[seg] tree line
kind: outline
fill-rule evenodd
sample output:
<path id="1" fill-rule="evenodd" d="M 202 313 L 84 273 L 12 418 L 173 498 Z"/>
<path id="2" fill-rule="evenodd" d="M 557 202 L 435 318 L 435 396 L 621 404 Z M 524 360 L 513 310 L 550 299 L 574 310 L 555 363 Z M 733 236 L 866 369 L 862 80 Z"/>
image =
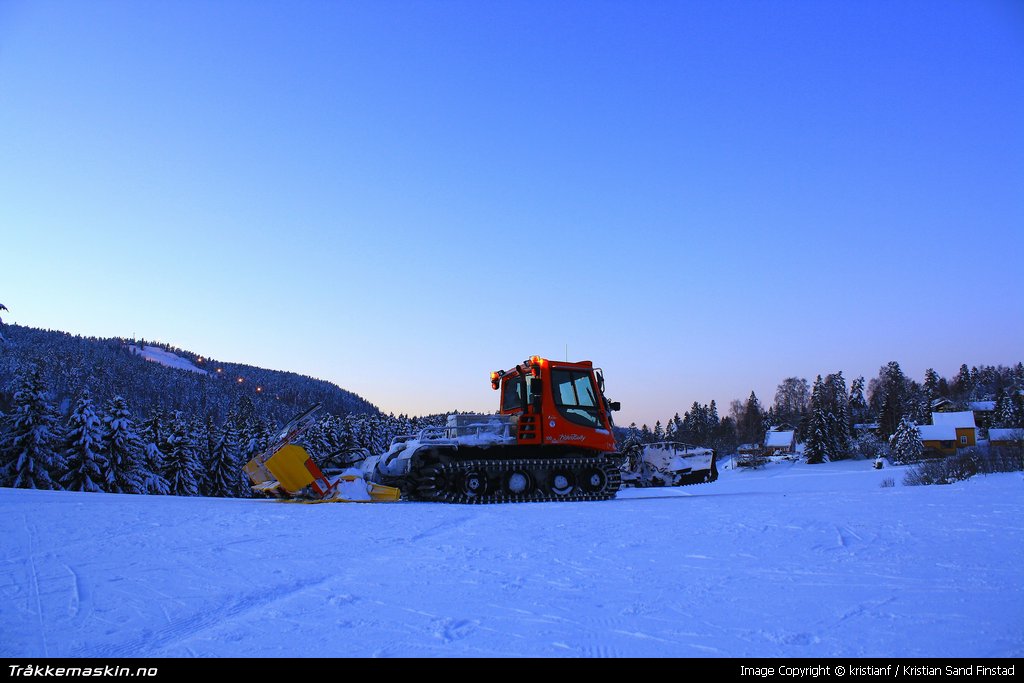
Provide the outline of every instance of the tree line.
<path id="1" fill-rule="evenodd" d="M 190 496 L 243 497 L 250 495 L 249 483 L 242 470 L 245 463 L 269 447 L 281 425 L 258 416 L 251 398 L 242 396 L 220 424 L 211 417 L 188 416 L 182 411 L 155 410 L 136 421 L 126 399 L 118 395 L 98 405 L 88 388 L 82 389 L 64 420 L 54 405 L 38 365 L 32 365 L 23 372 L 7 413 L 0 417 L 0 486 L 54 490 L 95 491 L 137 494 L 164 494 Z M 327 414 L 304 437 L 303 444 L 325 471 L 339 468 L 347 452 L 360 448 L 376 454 L 385 450 L 393 437 L 444 423 L 445 415 L 415 418 L 378 414 L 351 413 L 340 416 Z"/>
<path id="2" fill-rule="evenodd" d="M 984 427 L 1024 428 L 1024 363 L 1013 366 L 962 366 L 949 380 L 930 367 L 920 383 L 906 376 L 895 360 L 881 367 L 877 376 L 868 381 L 858 376 L 848 385 L 841 371 L 817 376 L 812 384 L 805 378 L 787 377 L 778 386 L 772 403 L 766 409 L 753 391 L 746 400 L 733 400 L 728 415 L 719 416 L 715 400 L 706 405 L 695 401 L 688 410 L 654 426 L 631 424 L 628 428 L 616 430 L 620 443 L 651 443 L 661 441 L 676 441 L 714 448 L 722 453 L 734 452 L 739 446 L 762 444 L 768 430 L 781 428 L 793 429 L 804 446 L 808 462 L 815 463 L 852 457 L 874 457 L 888 450 L 890 441 L 904 423 L 904 430 L 930 422 L 930 412 L 943 402 L 942 410 L 968 410 L 973 401 L 990 401 L 995 403 L 990 424 L 978 425 Z"/>

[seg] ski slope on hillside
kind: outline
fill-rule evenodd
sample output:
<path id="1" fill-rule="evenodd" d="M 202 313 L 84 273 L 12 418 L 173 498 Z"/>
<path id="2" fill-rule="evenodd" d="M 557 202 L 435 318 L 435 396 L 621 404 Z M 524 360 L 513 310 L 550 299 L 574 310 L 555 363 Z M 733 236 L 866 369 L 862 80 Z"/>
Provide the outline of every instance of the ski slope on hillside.
<path id="1" fill-rule="evenodd" d="M 129 345 L 128 348 L 134 354 L 142 356 L 147 361 L 157 363 L 166 367 L 207 375 L 210 373 L 198 367 L 188 360 L 171 352 L 156 346 L 145 346 L 141 348 L 134 345 Z"/>
<path id="2" fill-rule="evenodd" d="M 802 656 L 1024 656 L 1024 598 L 1019 561 L 1024 552 L 1024 478 L 1020 473 L 991 475 L 948 486 L 902 487 L 902 468 L 871 469 L 866 460 L 822 465 L 779 463 L 755 472 L 724 470 L 716 483 L 680 489 L 625 490 L 610 502 L 467 506 L 420 503 L 304 505 L 268 501 L 132 496 L 0 489 L 0 633 L 0 656 L 151 656 Z M 897 480 L 894 488 L 879 487 L 888 476 Z"/>

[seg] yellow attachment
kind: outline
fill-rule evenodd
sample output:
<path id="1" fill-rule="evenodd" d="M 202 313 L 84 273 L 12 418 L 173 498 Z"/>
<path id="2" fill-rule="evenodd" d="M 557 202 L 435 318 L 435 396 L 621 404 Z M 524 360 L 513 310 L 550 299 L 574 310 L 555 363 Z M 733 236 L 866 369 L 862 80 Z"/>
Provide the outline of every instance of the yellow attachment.
<path id="1" fill-rule="evenodd" d="M 314 475 L 306 465 L 310 458 L 305 449 L 298 445 L 290 444 L 284 446 L 265 462 L 266 469 L 280 482 L 282 487 L 290 493 L 295 493 L 301 490 L 314 481 Z"/>
<path id="2" fill-rule="evenodd" d="M 245 465 L 244 470 L 253 485 L 260 485 L 274 479 L 263 463 L 258 460 L 258 457 L 255 457 Z"/>
<path id="3" fill-rule="evenodd" d="M 400 489 L 374 483 L 369 483 L 368 486 L 372 502 L 396 502 L 400 500 L 401 494 Z"/>
<path id="4" fill-rule="evenodd" d="M 321 499 L 305 500 L 289 500 L 284 502 L 289 502 L 309 504 L 332 503 L 356 503 L 395 502 L 400 500 L 401 494 L 400 489 L 365 481 L 360 477 L 352 475 L 343 475 L 338 479 L 336 487 L 329 496 Z"/>

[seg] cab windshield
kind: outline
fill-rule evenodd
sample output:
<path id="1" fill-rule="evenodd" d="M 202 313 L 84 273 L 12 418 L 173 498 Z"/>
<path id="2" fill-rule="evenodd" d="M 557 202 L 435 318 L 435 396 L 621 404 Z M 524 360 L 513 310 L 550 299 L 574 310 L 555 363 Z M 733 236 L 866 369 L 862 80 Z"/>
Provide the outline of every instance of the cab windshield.
<path id="1" fill-rule="evenodd" d="M 599 415 L 597 394 L 589 372 L 580 370 L 553 369 L 551 373 L 552 391 L 556 405 L 563 417 L 574 423 L 593 428 L 601 427 Z"/>

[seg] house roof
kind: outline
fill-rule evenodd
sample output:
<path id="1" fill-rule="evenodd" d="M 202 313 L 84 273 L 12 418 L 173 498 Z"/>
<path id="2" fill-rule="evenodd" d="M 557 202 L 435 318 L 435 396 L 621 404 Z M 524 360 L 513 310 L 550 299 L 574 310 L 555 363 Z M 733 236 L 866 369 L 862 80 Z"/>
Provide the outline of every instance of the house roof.
<path id="1" fill-rule="evenodd" d="M 995 411 L 995 401 L 976 401 L 968 403 L 968 406 L 971 411 Z"/>
<path id="2" fill-rule="evenodd" d="M 921 441 L 956 441 L 956 435 L 955 426 L 938 424 L 940 425 L 920 425 L 917 427 Z"/>
<path id="3" fill-rule="evenodd" d="M 960 412 L 932 412 L 932 421 L 933 425 L 943 425 L 964 428 L 975 428 L 976 425 L 973 411 L 962 411 Z"/>
<path id="4" fill-rule="evenodd" d="M 794 431 L 772 431 L 766 433 L 765 440 L 765 447 L 789 447 L 793 444 L 794 436 Z"/>
<path id="5" fill-rule="evenodd" d="M 1018 428 L 991 428 L 989 431 L 989 441 L 1016 441 L 1024 439 L 1024 429 Z"/>

